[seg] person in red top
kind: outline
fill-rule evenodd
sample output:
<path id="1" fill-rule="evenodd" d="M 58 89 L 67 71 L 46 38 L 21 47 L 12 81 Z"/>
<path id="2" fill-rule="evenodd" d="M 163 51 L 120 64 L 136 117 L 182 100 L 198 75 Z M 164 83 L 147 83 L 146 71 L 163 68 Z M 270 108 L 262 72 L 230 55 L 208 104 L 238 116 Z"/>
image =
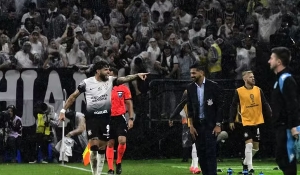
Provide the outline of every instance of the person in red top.
<path id="1" fill-rule="evenodd" d="M 121 174 L 122 170 L 121 165 L 122 158 L 126 149 L 126 139 L 127 131 L 133 127 L 134 113 L 133 108 L 133 104 L 131 98 L 131 93 L 128 87 L 124 85 L 120 85 L 118 86 L 114 86 L 112 90 L 111 101 L 112 106 L 111 107 L 111 115 L 110 126 L 109 130 L 110 139 L 107 146 L 106 153 L 107 160 L 109 169 L 108 174 L 114 174 L 114 168 L 113 164 L 114 158 L 114 147 L 115 139 L 119 138 L 118 139 L 118 143 L 119 143 L 117 151 L 116 170 L 116 174 Z M 118 77 L 118 70 L 114 68 L 110 68 L 110 76 Z M 125 115 L 127 107 L 129 116 L 129 120 L 127 122 Z"/>

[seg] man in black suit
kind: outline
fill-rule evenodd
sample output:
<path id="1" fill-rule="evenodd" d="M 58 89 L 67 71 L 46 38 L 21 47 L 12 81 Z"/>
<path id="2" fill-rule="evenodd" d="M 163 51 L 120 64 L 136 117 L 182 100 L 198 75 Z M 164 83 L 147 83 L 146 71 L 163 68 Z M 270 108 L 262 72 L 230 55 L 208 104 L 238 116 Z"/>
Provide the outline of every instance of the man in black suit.
<path id="1" fill-rule="evenodd" d="M 199 62 L 195 62 L 190 68 L 191 77 L 194 82 L 188 85 L 187 90 L 187 99 L 188 115 L 190 122 L 190 132 L 193 139 L 195 139 L 196 146 L 199 159 L 199 163 L 202 170 L 203 175 L 216 175 L 217 166 L 216 149 L 217 139 L 217 135 L 221 132 L 222 112 L 222 106 L 223 102 L 222 95 L 222 90 L 217 83 L 212 81 L 205 78 L 205 66 L 202 66 Z"/>

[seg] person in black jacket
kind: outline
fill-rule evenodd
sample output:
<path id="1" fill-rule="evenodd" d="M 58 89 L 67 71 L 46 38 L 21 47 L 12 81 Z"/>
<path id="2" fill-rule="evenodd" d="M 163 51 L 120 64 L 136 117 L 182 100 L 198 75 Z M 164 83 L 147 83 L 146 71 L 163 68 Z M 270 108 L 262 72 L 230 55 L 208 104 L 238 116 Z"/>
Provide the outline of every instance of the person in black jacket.
<path id="1" fill-rule="evenodd" d="M 187 98 L 188 118 L 190 121 L 190 132 L 193 139 L 195 140 L 197 152 L 199 159 L 199 163 L 203 173 L 203 175 L 216 175 L 217 165 L 216 152 L 217 136 L 221 131 L 222 113 L 223 97 L 223 91 L 217 83 L 205 78 L 205 71 L 206 67 L 202 65 L 197 61 L 190 68 L 191 78 L 195 81 L 187 86 Z"/>
<path id="2" fill-rule="evenodd" d="M 288 149 L 289 142 L 293 143 L 294 139 L 298 137 L 299 132 L 297 132 L 296 127 L 299 126 L 299 115 L 300 117 L 299 108 L 300 104 L 298 99 L 299 95 L 297 88 L 297 83 L 291 75 L 287 67 L 289 65 L 291 58 L 291 53 L 289 49 L 284 47 L 277 47 L 272 49 L 272 54 L 268 62 L 270 65 L 270 69 L 273 70 L 277 77 L 277 81 L 275 83 L 271 97 L 271 104 L 273 116 L 272 116 L 274 124 L 275 130 L 276 142 L 276 161 L 280 169 L 283 171 L 284 175 L 297 175 L 297 167 L 295 155 L 292 150 Z M 292 149 L 294 145 L 291 145 Z"/>

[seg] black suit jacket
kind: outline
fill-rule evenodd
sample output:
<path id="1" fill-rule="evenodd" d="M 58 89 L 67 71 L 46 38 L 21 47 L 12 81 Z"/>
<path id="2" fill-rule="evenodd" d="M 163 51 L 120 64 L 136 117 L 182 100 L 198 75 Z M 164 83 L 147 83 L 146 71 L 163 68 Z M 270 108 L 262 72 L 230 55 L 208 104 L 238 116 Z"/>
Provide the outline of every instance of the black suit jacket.
<path id="1" fill-rule="evenodd" d="M 208 79 L 205 79 L 204 90 L 204 112 L 206 123 L 206 125 L 210 128 L 214 128 L 216 125 L 216 123 L 221 123 L 223 119 L 222 115 L 223 103 L 223 91 L 221 87 L 215 82 L 212 81 Z M 193 119 L 193 125 L 197 126 L 197 121 L 199 118 L 199 111 L 200 103 L 198 99 L 197 90 L 197 86 L 194 82 L 190 84 L 189 84 L 187 88 L 187 99 L 188 117 Z"/>

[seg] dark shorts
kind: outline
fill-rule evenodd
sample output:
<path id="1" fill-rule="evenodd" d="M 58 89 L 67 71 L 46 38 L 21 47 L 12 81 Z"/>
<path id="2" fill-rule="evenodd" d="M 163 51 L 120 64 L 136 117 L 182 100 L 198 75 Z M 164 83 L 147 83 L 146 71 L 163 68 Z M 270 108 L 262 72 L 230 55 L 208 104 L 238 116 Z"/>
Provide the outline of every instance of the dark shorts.
<path id="1" fill-rule="evenodd" d="M 110 120 L 109 117 L 104 117 L 97 115 L 93 116 L 90 116 L 86 117 L 86 129 L 88 137 L 88 139 L 98 138 L 100 140 L 104 141 L 108 141 L 109 137 L 109 132 L 110 128 L 109 123 Z"/>
<path id="2" fill-rule="evenodd" d="M 243 126 L 243 136 L 245 141 L 246 141 L 250 139 L 251 139 L 255 142 L 260 142 L 260 133 L 259 126 Z"/>
<path id="3" fill-rule="evenodd" d="M 110 122 L 110 129 L 109 136 L 110 134 L 110 139 L 116 139 L 120 136 L 125 136 L 126 138 L 128 129 L 127 125 L 127 121 L 125 115 L 121 115 L 119 116 L 115 116 L 111 117 Z"/>

